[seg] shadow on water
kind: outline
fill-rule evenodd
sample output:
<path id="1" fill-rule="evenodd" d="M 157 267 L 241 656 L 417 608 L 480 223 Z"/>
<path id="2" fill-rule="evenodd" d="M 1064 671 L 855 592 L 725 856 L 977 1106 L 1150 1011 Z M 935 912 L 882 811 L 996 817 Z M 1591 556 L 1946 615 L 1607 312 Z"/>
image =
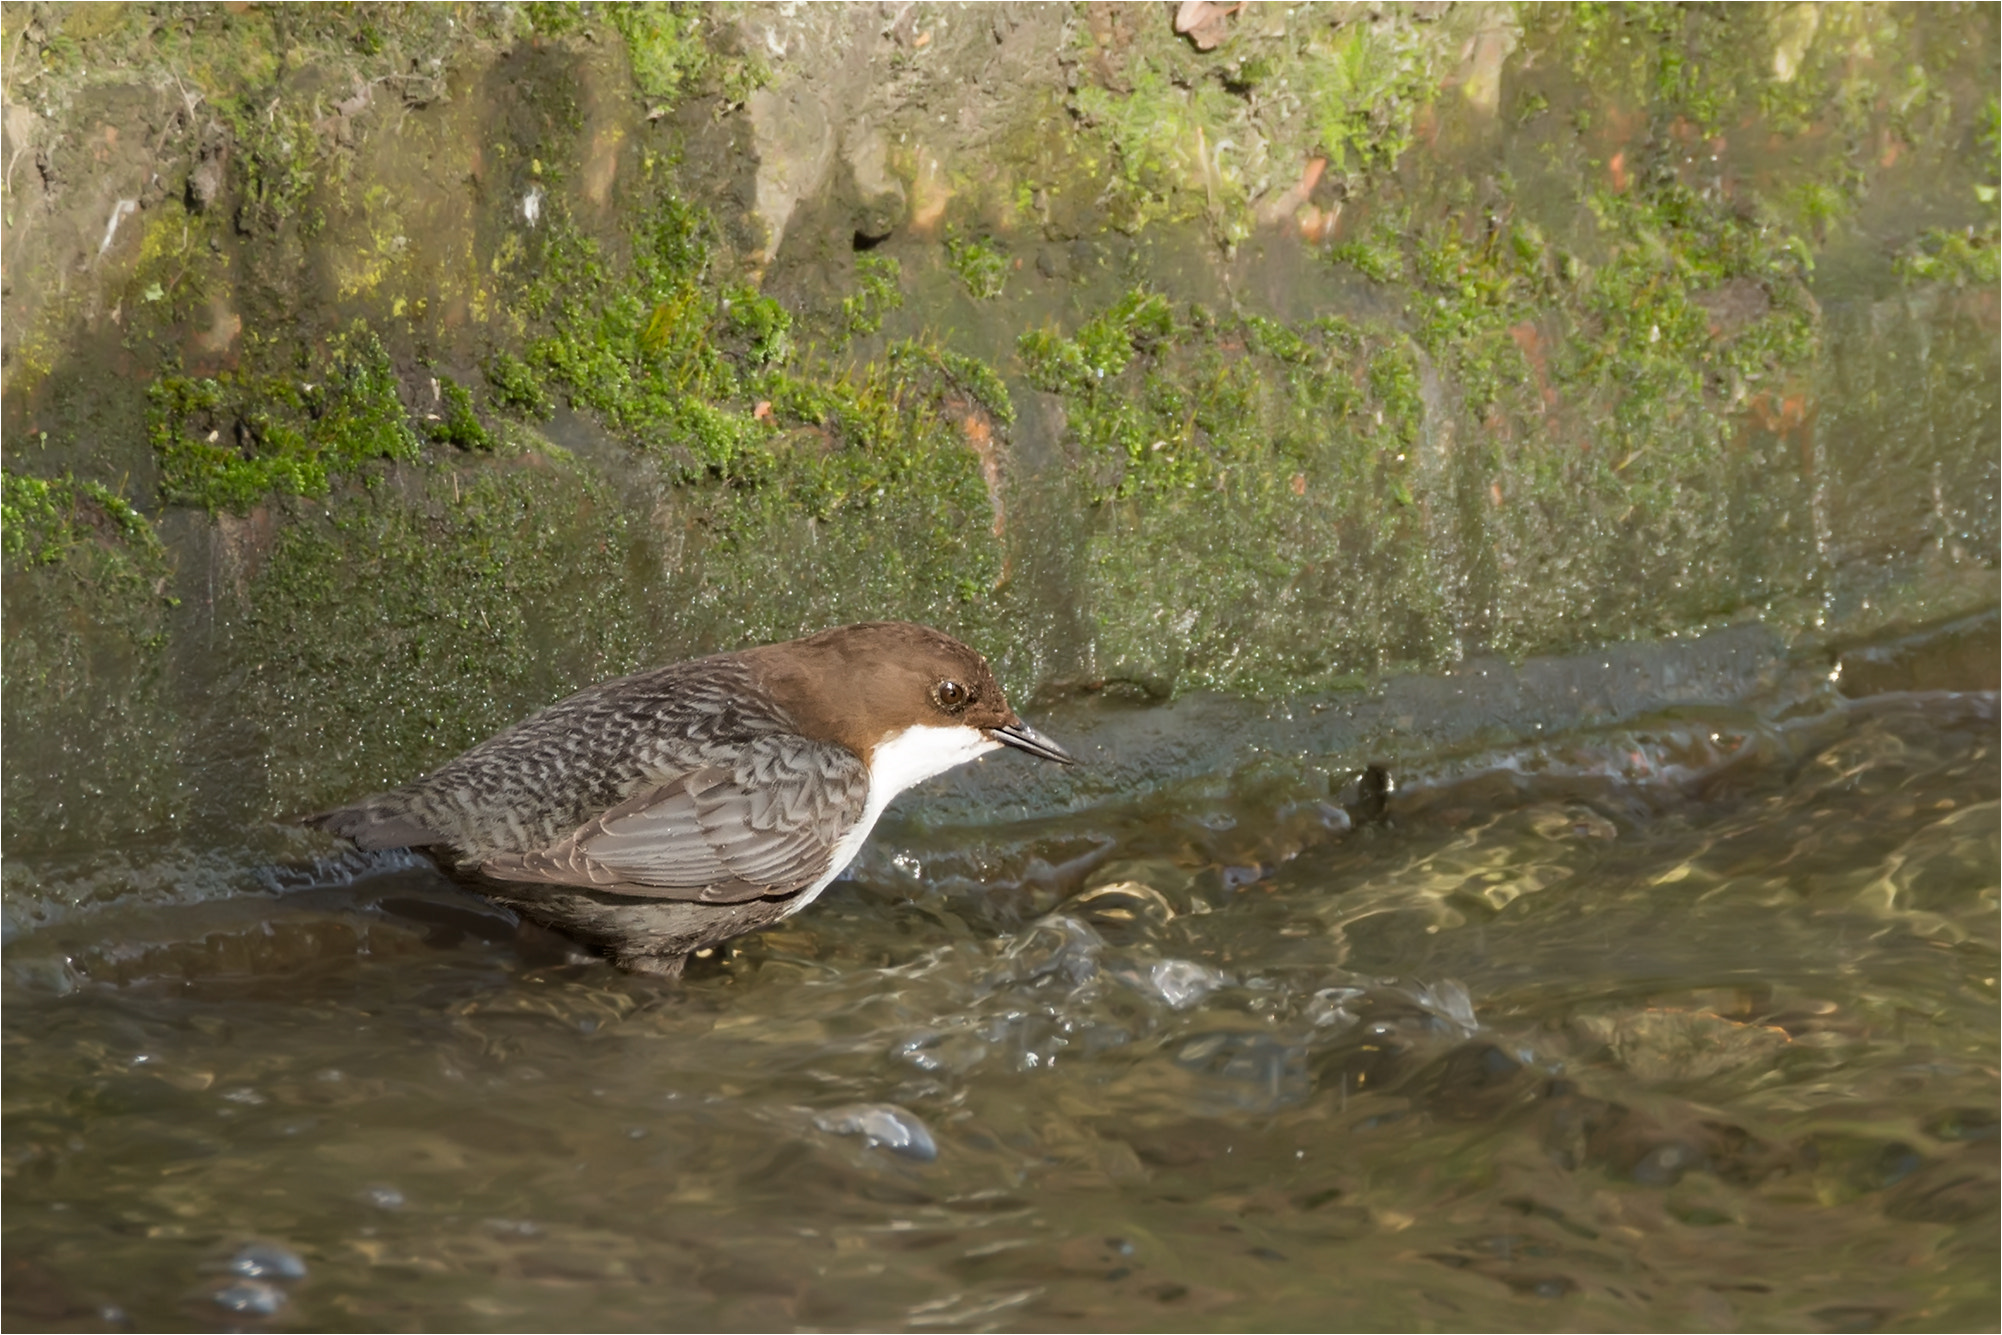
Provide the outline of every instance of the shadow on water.
<path id="1" fill-rule="evenodd" d="M 7 1324 L 12 1328 L 321 1327 L 654 1328 L 1936 1328 L 1992 1325 L 1996 1296 L 1997 708 L 1993 616 L 1802 669 L 1749 642 L 1543 666 L 1396 685 L 1371 698 L 1278 710 L 1078 708 L 1061 734 L 1099 757 L 1099 777 L 1037 808 L 993 764 L 894 815 L 847 880 L 807 913 L 662 984 L 572 962 L 409 857 L 334 857 L 311 870 L 223 867 L 198 898 L 61 917 L 19 932 L 5 953 Z M 1673 675 L 1710 663 L 1697 697 L 1738 702 L 1675 706 Z"/>

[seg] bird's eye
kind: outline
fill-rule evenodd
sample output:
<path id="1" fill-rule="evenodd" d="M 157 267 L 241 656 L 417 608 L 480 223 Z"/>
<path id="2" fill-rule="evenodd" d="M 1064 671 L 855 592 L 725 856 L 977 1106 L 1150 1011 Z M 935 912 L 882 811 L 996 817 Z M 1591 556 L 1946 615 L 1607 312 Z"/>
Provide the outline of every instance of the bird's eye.
<path id="1" fill-rule="evenodd" d="M 941 710 L 949 714 L 956 714 L 964 710 L 971 701 L 971 692 L 956 680 L 946 679 L 940 681 L 932 688 L 931 695 L 934 702 Z"/>

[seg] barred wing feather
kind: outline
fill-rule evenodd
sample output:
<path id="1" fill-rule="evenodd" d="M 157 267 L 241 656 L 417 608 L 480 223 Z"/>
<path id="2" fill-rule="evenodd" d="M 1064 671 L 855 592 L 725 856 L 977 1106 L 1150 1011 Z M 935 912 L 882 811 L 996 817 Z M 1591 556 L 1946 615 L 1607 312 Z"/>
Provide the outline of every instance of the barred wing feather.
<path id="1" fill-rule="evenodd" d="M 545 849 L 488 858 L 480 869 L 496 879 L 590 886 L 636 896 L 713 903 L 731 903 L 797 894 L 825 874 L 840 836 L 863 814 L 869 778 L 860 758 L 842 746 L 808 740 L 791 733 L 773 733 L 752 741 L 729 771 L 710 765 L 634 795 Z"/>

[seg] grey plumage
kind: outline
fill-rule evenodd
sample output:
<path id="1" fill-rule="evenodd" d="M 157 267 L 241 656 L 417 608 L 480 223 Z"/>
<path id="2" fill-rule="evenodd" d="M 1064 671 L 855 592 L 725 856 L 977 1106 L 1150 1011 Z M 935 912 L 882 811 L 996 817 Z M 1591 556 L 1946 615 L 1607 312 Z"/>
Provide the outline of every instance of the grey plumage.
<path id="1" fill-rule="evenodd" d="M 366 848 L 426 847 L 461 871 L 505 881 L 576 885 L 627 896 L 723 903 L 796 894 L 825 872 L 835 844 L 867 802 L 867 772 L 860 757 L 844 746 L 802 738 L 789 714 L 765 693 L 739 661 L 717 658 L 666 667 L 599 684 L 559 702 L 405 787 L 309 820 Z M 534 896 L 525 884 L 510 899 Z"/>

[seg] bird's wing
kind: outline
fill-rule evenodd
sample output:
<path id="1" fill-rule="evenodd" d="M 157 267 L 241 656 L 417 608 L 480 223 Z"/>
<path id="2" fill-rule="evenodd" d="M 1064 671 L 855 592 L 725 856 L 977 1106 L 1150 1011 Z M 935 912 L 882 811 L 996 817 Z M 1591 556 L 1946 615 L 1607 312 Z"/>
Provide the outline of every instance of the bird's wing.
<path id="1" fill-rule="evenodd" d="M 869 778 L 861 759 L 843 746 L 810 741 L 792 733 L 774 733 L 746 744 L 732 768 L 703 767 L 648 789 L 600 814 L 547 848 L 487 858 L 479 869 L 495 879 L 580 885 L 636 896 L 710 903 L 731 903 L 797 893 L 825 873 L 839 837 L 863 814 Z"/>

